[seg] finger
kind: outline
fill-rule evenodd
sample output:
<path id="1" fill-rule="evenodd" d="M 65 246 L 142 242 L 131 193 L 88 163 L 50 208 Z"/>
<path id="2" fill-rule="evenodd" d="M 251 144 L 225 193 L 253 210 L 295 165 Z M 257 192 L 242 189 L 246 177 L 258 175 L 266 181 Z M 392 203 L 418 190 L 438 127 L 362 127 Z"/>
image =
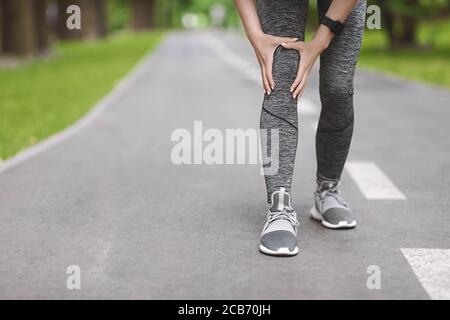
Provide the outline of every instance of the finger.
<path id="1" fill-rule="evenodd" d="M 273 55 L 270 55 L 266 60 L 266 74 L 268 81 L 269 84 L 272 90 L 274 90 L 275 84 L 273 77 L 272 71 L 273 63 Z"/>
<path id="2" fill-rule="evenodd" d="M 263 67 L 262 59 L 259 53 L 256 51 L 256 55 L 258 63 L 259 63 L 260 67 Z"/>
<path id="3" fill-rule="evenodd" d="M 256 52 L 257 59 L 260 66 L 261 75 L 262 79 L 262 84 L 264 91 L 266 94 L 270 94 L 270 91 L 267 90 L 270 88 L 266 83 L 267 83 L 267 79 L 265 71 L 265 66 L 264 61 L 262 57 L 259 53 L 260 52 Z"/>
<path id="4" fill-rule="evenodd" d="M 300 97 L 300 93 L 303 91 L 304 85 L 305 87 L 307 77 L 305 75 L 302 80 L 295 90 L 294 89 L 293 95 L 294 99 Z"/>
<path id="5" fill-rule="evenodd" d="M 299 39 L 295 37 L 294 38 L 288 37 L 275 37 L 276 41 L 278 44 L 287 43 L 293 43 L 297 41 Z"/>
<path id="6" fill-rule="evenodd" d="M 266 64 L 264 59 L 261 54 L 260 56 L 261 62 L 261 72 L 264 89 L 265 92 L 270 96 L 271 90 L 269 82 L 267 75 Z"/>
<path id="7" fill-rule="evenodd" d="M 299 96 L 302 96 L 305 90 L 309 79 L 309 75 L 311 71 L 311 67 L 306 73 L 304 77 L 303 83 L 300 84 L 301 88 L 300 93 L 299 91 Z"/>
<path id="8" fill-rule="evenodd" d="M 303 50 L 304 46 L 304 41 L 298 41 L 292 42 L 292 41 L 290 42 L 284 42 L 280 43 L 280 45 L 287 49 L 295 49 L 299 51 L 299 52 Z"/>
<path id="9" fill-rule="evenodd" d="M 296 77 L 294 80 L 293 84 L 291 86 L 290 91 L 292 94 L 301 82 L 304 76 L 305 72 L 304 68 L 301 64 L 300 66 L 297 73 Z"/>
<path id="10" fill-rule="evenodd" d="M 271 92 L 269 83 L 267 77 L 266 71 L 264 65 L 261 69 L 262 78 L 263 84 L 264 89 L 267 95 L 270 95 Z"/>
<path id="11" fill-rule="evenodd" d="M 307 72 L 306 72 L 302 79 L 302 80 L 295 90 L 293 94 L 294 99 L 301 96 L 303 94 L 305 86 L 306 86 L 307 81 L 309 73 Z"/>
<path id="12" fill-rule="evenodd" d="M 296 49 L 297 45 L 295 42 L 283 42 L 279 44 L 286 49 Z"/>

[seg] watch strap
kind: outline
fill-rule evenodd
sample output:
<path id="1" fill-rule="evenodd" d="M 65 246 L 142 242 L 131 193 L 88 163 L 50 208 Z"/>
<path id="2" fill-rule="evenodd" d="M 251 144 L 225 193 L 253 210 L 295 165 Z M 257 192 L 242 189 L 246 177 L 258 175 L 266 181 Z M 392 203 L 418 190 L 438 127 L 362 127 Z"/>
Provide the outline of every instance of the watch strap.
<path id="1" fill-rule="evenodd" d="M 344 26 L 340 21 L 336 20 L 336 21 L 326 16 L 323 16 L 325 17 L 321 20 L 321 24 L 325 25 L 326 26 L 336 35 L 338 35 L 343 31 L 344 27 Z"/>

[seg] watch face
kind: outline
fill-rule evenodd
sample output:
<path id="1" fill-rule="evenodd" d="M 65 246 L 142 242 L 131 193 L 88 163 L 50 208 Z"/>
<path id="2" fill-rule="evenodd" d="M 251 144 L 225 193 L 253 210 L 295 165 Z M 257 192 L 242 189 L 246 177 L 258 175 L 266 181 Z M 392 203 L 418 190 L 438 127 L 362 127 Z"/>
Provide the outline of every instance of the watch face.
<path id="1" fill-rule="evenodd" d="M 340 34 L 344 28 L 344 25 L 339 21 L 335 21 L 335 25 L 334 27 L 336 32 L 334 33 L 336 34 Z"/>

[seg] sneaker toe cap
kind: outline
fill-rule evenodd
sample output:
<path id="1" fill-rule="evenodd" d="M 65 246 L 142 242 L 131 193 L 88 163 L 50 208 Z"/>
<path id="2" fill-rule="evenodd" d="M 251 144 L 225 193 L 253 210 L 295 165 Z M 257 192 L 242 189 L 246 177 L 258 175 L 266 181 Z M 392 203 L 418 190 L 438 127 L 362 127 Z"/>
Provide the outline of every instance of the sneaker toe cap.
<path id="1" fill-rule="evenodd" d="M 297 238 L 292 232 L 283 230 L 274 231 L 264 234 L 261 238 L 261 244 L 265 247 L 273 251 L 277 251 L 281 248 L 288 248 L 291 252 L 296 248 L 297 244 Z"/>
<path id="2" fill-rule="evenodd" d="M 322 214 L 322 215 L 325 220 L 330 223 L 336 225 L 340 222 L 346 221 L 349 224 L 354 222 L 354 219 L 352 214 L 350 210 L 342 208 L 331 208 L 327 210 Z"/>

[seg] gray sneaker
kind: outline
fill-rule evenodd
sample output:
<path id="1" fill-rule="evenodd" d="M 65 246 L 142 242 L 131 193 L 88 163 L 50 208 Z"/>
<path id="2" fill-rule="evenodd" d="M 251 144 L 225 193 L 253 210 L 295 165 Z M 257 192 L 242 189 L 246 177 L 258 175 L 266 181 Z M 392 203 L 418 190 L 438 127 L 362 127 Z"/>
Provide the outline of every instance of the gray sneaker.
<path id="1" fill-rule="evenodd" d="M 333 229 L 343 229 L 354 228 L 357 224 L 354 218 L 351 210 L 338 191 L 339 181 L 321 181 L 317 189 L 314 194 L 315 201 L 315 205 L 311 210 L 311 217 L 321 222 L 323 226 Z"/>
<path id="2" fill-rule="evenodd" d="M 285 190 L 285 188 L 280 188 L 280 190 L 274 192 L 271 196 L 271 206 L 267 215 L 267 220 L 263 229 L 260 240 L 260 251 L 268 255 L 281 256 L 289 256 L 296 255 L 299 250 L 297 246 L 297 228 L 299 225 L 297 218 L 297 214 L 291 206 L 290 199 L 290 195 Z"/>

